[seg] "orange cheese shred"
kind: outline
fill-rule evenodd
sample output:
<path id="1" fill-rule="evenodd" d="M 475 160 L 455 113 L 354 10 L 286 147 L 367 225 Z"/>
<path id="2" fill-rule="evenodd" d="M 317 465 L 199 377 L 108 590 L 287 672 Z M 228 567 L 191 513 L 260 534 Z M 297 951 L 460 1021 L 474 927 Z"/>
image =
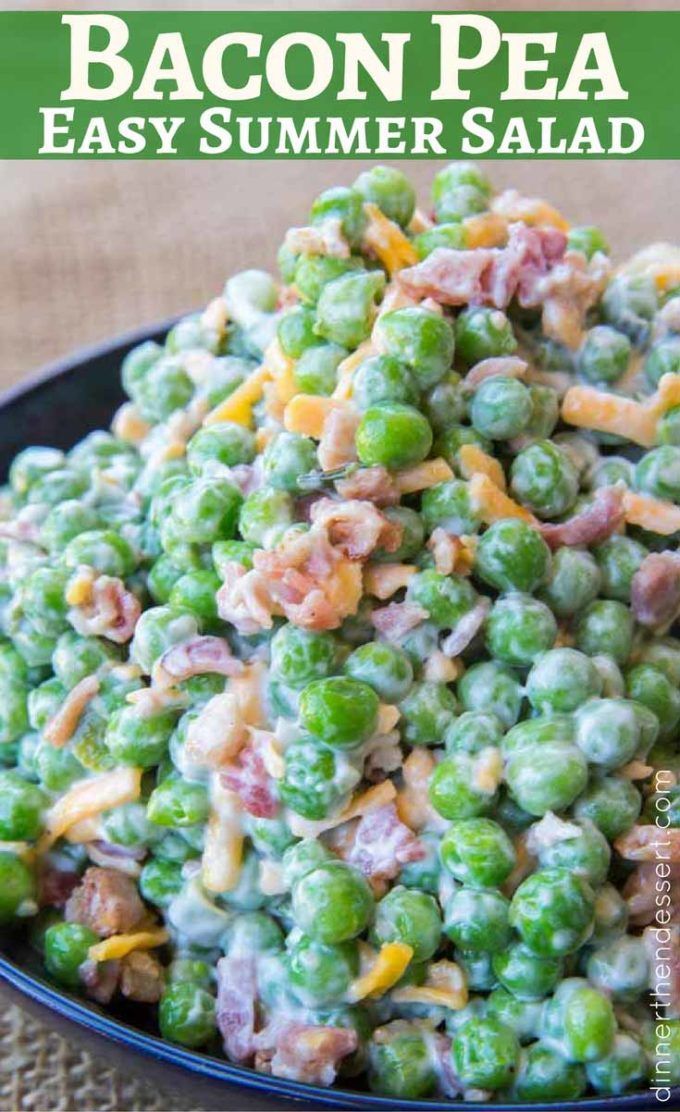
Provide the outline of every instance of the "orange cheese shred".
<path id="1" fill-rule="evenodd" d="M 472 444 L 463 444 L 458 453 L 458 459 L 461 472 L 464 478 L 469 479 L 475 474 L 482 474 L 486 476 L 502 491 L 506 492 L 506 480 L 502 465 L 499 461 L 485 452 L 476 445 Z"/>
<path id="2" fill-rule="evenodd" d="M 491 524 L 497 521 L 509 518 L 516 518 L 531 524 L 536 524 L 536 520 L 531 513 L 508 496 L 485 474 L 475 473 L 469 481 L 469 490 L 472 507 L 486 524 Z"/>

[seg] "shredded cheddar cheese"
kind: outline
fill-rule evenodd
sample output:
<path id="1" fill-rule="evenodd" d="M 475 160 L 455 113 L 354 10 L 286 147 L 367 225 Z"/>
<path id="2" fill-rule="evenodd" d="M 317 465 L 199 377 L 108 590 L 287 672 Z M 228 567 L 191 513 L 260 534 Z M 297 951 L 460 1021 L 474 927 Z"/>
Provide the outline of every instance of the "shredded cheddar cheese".
<path id="1" fill-rule="evenodd" d="M 260 367 L 256 368 L 226 399 L 210 410 L 203 420 L 203 424 L 207 426 L 226 421 L 230 421 L 247 426 L 251 424 L 253 407 L 263 397 L 265 384 L 272 378 L 272 372 L 267 363 L 263 363 Z"/>
<path id="2" fill-rule="evenodd" d="M 445 1007 L 451 1010 L 462 1010 L 468 1002 L 468 993 L 465 978 L 459 966 L 447 960 L 431 963 L 424 986 L 412 985 L 397 989 L 391 994 L 391 999 L 397 1003 L 411 1003 Z"/>
<path id="3" fill-rule="evenodd" d="M 324 424 L 330 412 L 337 408 L 340 403 L 336 399 L 318 395 L 296 394 L 287 404 L 283 416 L 284 427 L 288 431 L 320 440 L 323 434 Z"/>
<path id="4" fill-rule="evenodd" d="M 680 507 L 669 502 L 646 495 L 627 490 L 624 494 L 623 499 L 625 518 L 627 523 L 661 535 L 670 535 L 680 530 Z"/>
<path id="5" fill-rule="evenodd" d="M 159 947 L 169 940 L 168 931 L 163 928 L 154 929 L 112 936 L 90 947 L 87 957 L 98 963 L 111 960 L 118 960 L 137 950 L 149 950 Z"/>
<path id="6" fill-rule="evenodd" d="M 486 212 L 465 218 L 462 222 L 465 240 L 465 245 L 467 249 L 498 247 L 504 246 L 507 240 L 508 230 L 508 219 L 495 212 Z"/>
<path id="7" fill-rule="evenodd" d="M 367 997 L 377 998 L 381 996 L 401 979 L 413 956 L 413 948 L 407 944 L 399 942 L 390 942 L 383 945 L 368 970 L 352 982 L 348 992 L 348 1001 L 356 1002 Z"/>
<path id="8" fill-rule="evenodd" d="M 391 275 L 405 267 L 413 265 L 418 261 L 418 255 L 413 245 L 397 224 L 387 218 L 376 204 L 368 202 L 363 205 L 368 220 L 363 234 L 362 241 L 367 250 L 376 256 Z"/>
<path id="9" fill-rule="evenodd" d="M 383 601 L 390 598 L 399 590 L 407 586 L 410 580 L 416 573 L 418 569 L 415 565 L 397 564 L 387 564 L 381 565 L 377 564 L 368 566 L 364 573 L 364 589 L 366 593 Z"/>
<path id="10" fill-rule="evenodd" d="M 531 513 L 508 496 L 485 474 L 475 473 L 469 481 L 469 490 L 472 507 L 486 524 L 509 518 L 516 518 L 534 525 L 536 520 Z"/>
<path id="11" fill-rule="evenodd" d="M 101 774 L 90 779 L 79 781 L 55 802 L 47 813 L 44 832 L 36 848 L 38 853 L 45 853 L 54 842 L 78 822 L 139 798 L 141 786 L 142 769 L 123 766 L 112 771 Z"/>
<path id="12" fill-rule="evenodd" d="M 395 486 L 401 494 L 411 494 L 426 489 L 453 478 L 453 471 L 443 458 L 438 458 L 427 460 L 410 468 L 398 472 L 395 476 Z"/>
<path id="13" fill-rule="evenodd" d="M 561 414 L 564 421 L 577 427 L 608 433 L 624 437 L 644 447 L 650 447 L 655 443 L 656 433 L 656 417 L 648 407 L 630 398 L 618 396 L 586 386 L 571 386 L 563 398 Z"/>
<path id="14" fill-rule="evenodd" d="M 464 444 L 459 448 L 458 457 L 461 473 L 465 479 L 470 479 L 476 473 L 482 474 L 489 478 L 501 491 L 506 492 L 506 480 L 502 465 L 499 461 L 485 452 L 476 445 L 472 444 Z"/>
<path id="15" fill-rule="evenodd" d="M 201 866 L 201 879 L 204 887 L 207 891 L 218 894 L 230 891 L 237 885 L 241 871 L 243 851 L 242 812 L 240 800 L 237 794 L 222 785 L 218 775 L 213 774 L 211 778 L 211 809 L 207 824 Z"/>

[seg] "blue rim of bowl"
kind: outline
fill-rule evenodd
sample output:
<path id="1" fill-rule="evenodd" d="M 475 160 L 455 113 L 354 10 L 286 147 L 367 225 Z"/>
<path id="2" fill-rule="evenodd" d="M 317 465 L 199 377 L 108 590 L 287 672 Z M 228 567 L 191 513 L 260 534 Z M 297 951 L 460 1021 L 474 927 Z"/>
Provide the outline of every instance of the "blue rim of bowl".
<path id="1" fill-rule="evenodd" d="M 118 1045 L 204 1078 L 242 1088 L 274 1098 L 289 1098 L 326 1108 L 373 1109 L 395 1109 L 395 1099 L 363 1091 L 321 1087 L 266 1075 L 196 1051 L 188 1050 L 123 1022 L 54 987 L 40 977 L 29 973 L 0 952 L 0 979 L 20 994 L 82 1028 Z M 46 366 L 33 375 L 0 394 L 0 409 L 95 359 L 118 356 L 137 344 L 163 336 L 179 318 L 174 317 L 152 326 L 143 327 L 123 334 L 113 339 L 79 349 L 67 356 Z M 400 1100 L 398 1108 L 418 1110 L 458 1110 L 504 1112 L 535 1112 L 539 1109 L 607 1110 L 652 1108 L 657 1104 L 650 1089 L 616 1096 L 585 1098 L 567 1104 L 563 1101 L 534 1103 L 484 1103 L 455 1100 Z M 680 1086 L 672 1089 L 673 1097 L 680 1101 Z"/>

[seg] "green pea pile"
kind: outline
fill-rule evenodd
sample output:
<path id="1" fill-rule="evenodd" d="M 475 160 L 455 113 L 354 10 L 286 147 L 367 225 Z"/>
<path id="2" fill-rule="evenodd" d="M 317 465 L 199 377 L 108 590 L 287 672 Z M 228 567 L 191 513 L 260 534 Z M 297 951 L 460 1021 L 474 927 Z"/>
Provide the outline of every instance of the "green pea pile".
<path id="1" fill-rule="evenodd" d="M 416 260 L 472 256 L 471 229 L 495 207 L 492 185 L 477 166 L 455 162 L 434 176 L 431 219 L 415 213 L 415 191 L 401 170 L 379 166 L 315 199 L 307 228 L 291 232 L 279 253 L 279 280 L 255 269 L 234 276 L 205 312 L 180 319 L 161 344 L 146 342 L 127 353 L 120 372 L 129 401 L 106 431 L 92 432 L 70 451 L 28 446 L 14 459 L 0 502 L 0 922 L 5 931 L 24 925 L 50 976 L 67 991 L 90 993 L 107 972 L 114 992 L 148 1001 L 165 1039 L 219 1053 L 305 1081 L 366 1078 L 372 1090 L 399 1099 L 465 1095 L 507 1101 L 567 1101 L 643 1088 L 654 1067 L 650 952 L 643 935 L 655 912 L 629 906 L 652 856 L 634 850 L 652 839 L 662 769 L 674 847 L 680 823 L 680 640 L 672 633 L 673 610 L 655 624 L 638 621 L 631 597 L 651 555 L 676 551 L 678 538 L 619 521 L 591 543 L 549 545 L 546 528 L 588 513 L 604 489 L 633 492 L 680 506 L 680 405 L 659 415 L 656 444 L 644 448 L 611 433 L 576 431 L 559 417 L 566 382 L 643 400 L 680 367 L 680 293 L 639 272 L 616 274 L 584 316 L 577 348 L 555 339 L 538 308 L 398 300 L 399 277 L 365 237 L 373 205 Z M 400 566 L 406 577 L 384 598 L 366 588 L 348 614 L 299 620 L 283 593 L 262 613 L 248 606 L 261 562 L 318 533 L 313 504 L 323 499 L 376 512 L 392 530 L 359 559 L 366 583 Z M 334 393 L 354 420 L 344 463 L 324 469 L 319 436 L 299 431 L 285 409 L 297 394 L 332 408 Z M 109 936 L 164 928 L 167 932 L 148 953 L 156 991 L 136 996 L 112 960 L 97 964 L 91 948 Z M 280 1061 L 276 1042 L 255 1060 L 252 1014 L 264 1051 L 268 1029 L 351 1033 L 351 1039 L 322 1072 L 306 1059 Z M 120 926 L 102 923 L 83 897 L 96 869 L 122 876 L 143 903 L 144 917 Z M 495 461 L 519 514 L 489 519 L 474 496 L 465 448 Z M 64 804 L 127 770 L 138 785 L 118 800 L 64 816 Z M 570 229 L 566 255 L 584 267 L 609 251 L 597 227 Z M 212 707 L 217 739 L 227 728 L 225 695 L 241 716 L 221 756 L 196 744 Z M 160 675 L 207 638 L 223 650 L 163 685 Z M 242 708 L 238 677 L 215 662 L 225 656 L 259 678 L 254 716 Z M 414 489 L 399 478 L 437 459 L 450 477 Z M 523 360 L 525 374 L 497 373 L 468 377 L 484 360 Z M 217 828 L 225 839 L 216 863 L 234 866 L 221 886 L 206 876 Z M 360 989 L 396 943 L 406 966 Z M 309 563 L 286 581 L 289 591 L 324 591 Z M 286 375 L 253 387 L 274 349 Z M 241 618 L 226 618 L 222 598 L 242 583 Z M 680 1020 L 670 1018 L 676 1082 L 680 1082 Z M 436 987 L 452 971 L 459 978 L 457 1001 Z M 456 556 L 446 569 L 437 553 L 443 538 Z M 361 348 L 346 395 L 346 360 Z M 380 808 L 351 808 L 374 792 Z"/>

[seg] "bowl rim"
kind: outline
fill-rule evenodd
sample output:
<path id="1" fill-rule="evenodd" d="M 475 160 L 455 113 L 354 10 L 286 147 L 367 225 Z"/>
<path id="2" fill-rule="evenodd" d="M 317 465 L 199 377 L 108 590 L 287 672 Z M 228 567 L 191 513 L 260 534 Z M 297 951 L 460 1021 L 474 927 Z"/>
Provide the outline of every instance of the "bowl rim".
<path id="1" fill-rule="evenodd" d="M 18 993 L 75 1024 L 123 1047 L 213 1081 L 217 1081 L 275 1098 L 289 1098 L 325 1108 L 395 1109 L 395 1099 L 377 1094 L 335 1087 L 329 1088 L 267 1075 L 199 1051 L 186 1049 L 107 1014 L 97 1006 L 75 997 L 25 969 L 0 951 L 0 979 Z M 161 338 L 181 316 L 172 316 L 153 325 L 142 326 L 110 339 L 84 346 L 48 364 L 0 394 L 0 410 L 7 409 L 14 403 L 100 358 L 121 359 L 127 350 L 145 341 Z M 455 1100 L 399 1100 L 399 1108 L 431 1112 L 435 1110 L 491 1112 L 537 1112 L 542 1109 L 589 1111 L 651 1108 L 656 1106 L 652 1091 L 648 1088 L 618 1096 L 588 1097 L 567 1104 L 563 1101 L 532 1103 L 484 1103 Z M 679 1086 L 670 1091 L 680 1101 Z"/>

